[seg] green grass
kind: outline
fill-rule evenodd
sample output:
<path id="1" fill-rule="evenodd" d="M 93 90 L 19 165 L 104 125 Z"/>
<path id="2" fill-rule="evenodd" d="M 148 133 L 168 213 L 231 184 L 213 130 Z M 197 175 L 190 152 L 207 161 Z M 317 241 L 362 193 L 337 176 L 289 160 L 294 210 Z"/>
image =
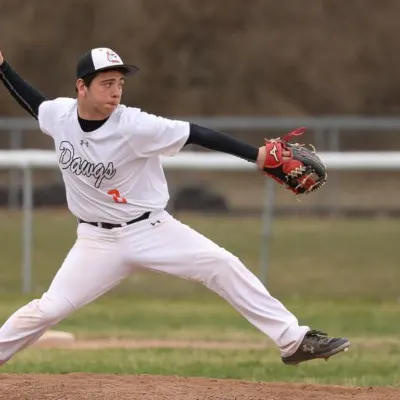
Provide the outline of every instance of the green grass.
<path id="1" fill-rule="evenodd" d="M 399 286 L 400 276 L 399 259 L 393 239 L 400 236 L 400 223 L 396 220 L 316 220 L 280 218 L 274 221 L 274 229 L 270 247 L 270 261 L 267 286 L 272 294 L 280 299 L 299 319 L 301 323 L 337 335 L 346 335 L 353 343 L 351 351 L 334 358 L 328 363 L 318 361 L 293 368 L 282 366 L 278 351 L 267 338 L 252 326 L 223 300 L 198 284 L 166 276 L 146 273 L 131 277 L 110 293 L 61 322 L 56 328 L 74 332 L 78 338 L 89 339 L 111 337 L 137 339 L 157 339 L 262 342 L 270 345 L 264 350 L 149 349 L 133 350 L 55 350 L 30 348 L 17 355 L 10 363 L 3 367 L 4 372 L 82 372 L 170 374 L 236 378 L 258 380 L 367 385 L 389 385 L 400 386 L 398 363 L 400 352 L 399 327 L 400 317 Z M 20 295 L 21 236 L 21 215 L 17 213 L 3 213 L 0 240 L 3 245 L 0 272 L 0 319 L 5 320 L 13 311 L 33 297 L 39 296 L 47 287 L 75 238 L 76 223 L 73 217 L 62 211 L 39 211 L 35 213 L 34 260 L 34 293 L 26 296 Z M 240 257 L 250 269 L 258 273 L 261 241 L 261 226 L 258 218 L 236 218 L 181 214 L 179 218 Z"/>
<path id="2" fill-rule="evenodd" d="M 31 349 L 19 354 L 8 364 L 1 368 L 3 372 L 20 373 L 58 373 L 81 372 L 130 374 L 150 374 L 192 376 L 208 376 L 216 378 L 230 378 L 263 381 L 301 382 L 365 386 L 369 385 L 380 386 L 400 386 L 400 376 L 398 368 L 400 349 L 382 344 L 368 353 L 358 348 L 340 355 L 326 363 L 322 360 L 316 360 L 307 364 L 303 364 L 296 368 L 283 365 L 276 350 L 272 349 L 262 350 L 212 350 L 182 349 L 100 350 L 96 351 L 46 350 Z"/>

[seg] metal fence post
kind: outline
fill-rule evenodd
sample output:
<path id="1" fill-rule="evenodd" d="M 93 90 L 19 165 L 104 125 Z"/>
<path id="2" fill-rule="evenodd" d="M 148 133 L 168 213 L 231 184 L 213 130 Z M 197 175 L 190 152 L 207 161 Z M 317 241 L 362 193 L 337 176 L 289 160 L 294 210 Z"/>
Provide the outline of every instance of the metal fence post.
<path id="1" fill-rule="evenodd" d="M 15 169 L 11 168 L 9 171 L 9 184 L 8 201 L 8 205 L 9 209 L 17 209 L 19 206 L 19 198 L 18 194 L 19 184 L 20 170 L 15 168 Z M 16 150 L 22 148 L 22 134 L 21 130 L 13 130 L 8 134 L 10 135 L 9 139 L 10 150 Z"/>
<path id="2" fill-rule="evenodd" d="M 323 151 L 324 149 L 324 131 L 322 128 L 318 128 L 314 130 L 314 141 L 317 151 Z"/>
<path id="3" fill-rule="evenodd" d="M 32 171 L 28 165 L 23 170 L 23 227 L 22 225 L 23 233 L 23 258 L 22 271 L 23 279 L 22 292 L 25 294 L 31 292 L 32 282 L 32 233 L 32 220 L 33 198 Z"/>
<path id="4" fill-rule="evenodd" d="M 272 230 L 271 228 L 273 219 L 275 198 L 275 182 L 271 179 L 266 178 L 265 188 L 262 220 L 261 241 L 260 271 L 260 280 L 266 285 L 269 263 L 269 252 L 271 237 Z"/>
<path id="5" fill-rule="evenodd" d="M 327 189 L 329 209 L 329 213 L 331 217 L 336 217 L 340 215 L 341 211 L 340 203 L 337 199 L 339 192 L 340 180 L 339 171 L 335 171 L 337 172 L 329 176 L 329 171 L 328 173 L 329 185 L 327 185 Z M 328 133 L 328 141 L 329 145 L 328 147 L 329 151 L 338 152 L 340 151 L 340 130 L 337 128 L 331 128 Z"/>

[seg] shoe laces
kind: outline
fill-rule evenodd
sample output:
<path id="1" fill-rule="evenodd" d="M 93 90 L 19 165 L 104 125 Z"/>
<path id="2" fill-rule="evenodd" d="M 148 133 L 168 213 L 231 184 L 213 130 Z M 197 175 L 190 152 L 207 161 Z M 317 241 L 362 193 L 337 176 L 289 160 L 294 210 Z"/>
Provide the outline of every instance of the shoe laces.
<path id="1" fill-rule="evenodd" d="M 328 334 L 317 330 L 309 330 L 311 331 L 307 332 L 307 337 L 315 339 L 322 342 L 329 340 Z"/>

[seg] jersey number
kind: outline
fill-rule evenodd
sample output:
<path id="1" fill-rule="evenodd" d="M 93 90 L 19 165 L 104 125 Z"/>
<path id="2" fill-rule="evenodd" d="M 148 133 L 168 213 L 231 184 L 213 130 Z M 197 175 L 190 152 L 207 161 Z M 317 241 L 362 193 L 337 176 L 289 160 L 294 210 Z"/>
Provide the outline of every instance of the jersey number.
<path id="1" fill-rule="evenodd" d="M 112 196 L 114 201 L 117 203 L 127 203 L 127 202 L 126 198 L 121 197 L 119 191 L 120 190 L 114 189 L 113 190 L 109 190 L 107 193 Z"/>

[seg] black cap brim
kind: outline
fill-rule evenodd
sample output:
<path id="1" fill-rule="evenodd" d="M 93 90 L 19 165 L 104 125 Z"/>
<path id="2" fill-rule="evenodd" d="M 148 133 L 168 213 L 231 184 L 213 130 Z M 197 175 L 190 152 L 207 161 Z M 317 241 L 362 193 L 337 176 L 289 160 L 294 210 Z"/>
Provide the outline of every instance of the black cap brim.
<path id="1" fill-rule="evenodd" d="M 97 69 L 97 70 L 91 72 L 89 73 L 93 73 L 97 74 L 97 73 L 106 71 L 111 70 L 123 70 L 125 75 L 131 76 L 135 74 L 141 70 L 137 67 L 138 66 L 127 64 L 121 64 L 119 65 L 108 66 L 106 67 Z M 81 78 L 82 78 L 87 75 L 86 74 L 80 77 Z"/>

